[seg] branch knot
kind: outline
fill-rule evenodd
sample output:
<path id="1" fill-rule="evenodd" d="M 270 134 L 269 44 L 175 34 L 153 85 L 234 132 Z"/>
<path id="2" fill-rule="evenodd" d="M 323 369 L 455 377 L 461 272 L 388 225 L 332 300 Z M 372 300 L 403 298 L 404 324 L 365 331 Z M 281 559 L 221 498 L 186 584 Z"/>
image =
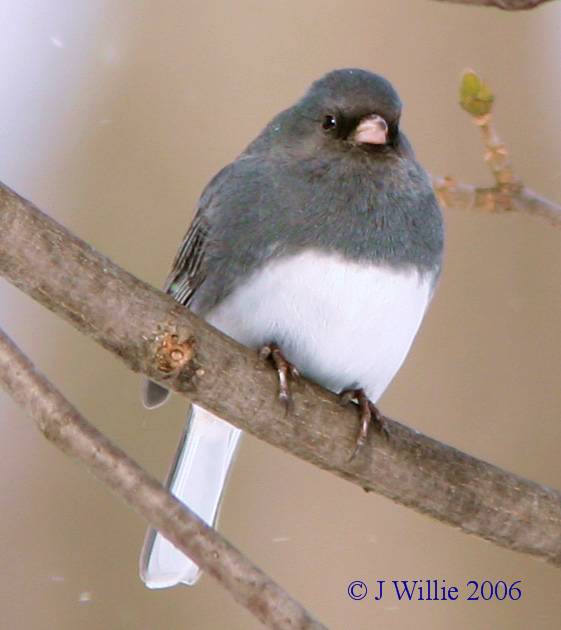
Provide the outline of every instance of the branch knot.
<path id="1" fill-rule="evenodd" d="M 159 370 L 167 374 L 180 370 L 193 360 L 195 353 L 195 341 L 194 337 L 189 337 L 188 339 L 180 341 L 178 335 L 169 333 L 165 333 L 159 346 L 156 351 L 156 363 Z"/>

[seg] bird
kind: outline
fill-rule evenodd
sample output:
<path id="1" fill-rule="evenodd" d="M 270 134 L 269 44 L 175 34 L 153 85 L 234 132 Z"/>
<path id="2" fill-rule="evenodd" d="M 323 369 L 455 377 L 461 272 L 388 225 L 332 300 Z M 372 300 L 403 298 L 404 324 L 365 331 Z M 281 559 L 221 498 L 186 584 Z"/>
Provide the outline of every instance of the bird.
<path id="1" fill-rule="evenodd" d="M 411 145 L 400 126 L 402 103 L 392 84 L 380 75 L 357 67 L 333 70 L 315 81 L 297 102 L 274 117 L 244 151 L 212 179 L 200 197 L 194 218 L 182 242 L 164 287 L 167 293 L 227 335 L 257 351 L 274 365 L 279 377 L 279 400 L 290 410 L 292 381 L 304 376 L 341 396 L 343 402 L 356 404 L 360 422 L 353 457 L 366 445 L 371 425 L 387 431 L 376 403 L 406 358 L 435 290 L 442 266 L 444 235 L 442 214 L 427 173 L 418 162 Z M 214 528 L 225 486 L 242 431 L 200 407 L 193 405 L 166 483 L 170 491 Z M 140 576 L 149 589 L 196 583 L 201 572 L 197 565 L 153 529 L 148 531 L 140 561 Z M 165 401 L 169 392 L 162 386 L 148 380 L 144 390 L 144 405 L 153 409 Z"/>

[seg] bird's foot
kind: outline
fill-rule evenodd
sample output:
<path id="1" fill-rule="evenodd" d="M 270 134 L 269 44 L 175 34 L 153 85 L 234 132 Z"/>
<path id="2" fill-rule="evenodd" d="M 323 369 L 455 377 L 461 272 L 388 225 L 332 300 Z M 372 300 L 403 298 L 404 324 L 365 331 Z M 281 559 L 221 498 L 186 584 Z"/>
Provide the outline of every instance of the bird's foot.
<path id="1" fill-rule="evenodd" d="M 297 381 L 299 377 L 299 373 L 296 367 L 285 358 L 277 344 L 273 343 L 269 343 L 261 348 L 259 353 L 262 360 L 270 360 L 277 371 L 279 382 L 279 399 L 287 412 L 293 410 L 293 401 L 289 384 L 289 380 Z"/>
<path id="2" fill-rule="evenodd" d="M 355 447 L 352 453 L 349 461 L 353 459 L 366 442 L 370 426 L 375 425 L 379 432 L 387 438 L 389 434 L 384 417 L 373 402 L 367 397 L 363 389 L 352 389 L 344 390 L 340 395 L 340 400 L 341 404 L 346 405 L 351 401 L 356 400 L 359 412 L 360 425 L 356 440 Z"/>

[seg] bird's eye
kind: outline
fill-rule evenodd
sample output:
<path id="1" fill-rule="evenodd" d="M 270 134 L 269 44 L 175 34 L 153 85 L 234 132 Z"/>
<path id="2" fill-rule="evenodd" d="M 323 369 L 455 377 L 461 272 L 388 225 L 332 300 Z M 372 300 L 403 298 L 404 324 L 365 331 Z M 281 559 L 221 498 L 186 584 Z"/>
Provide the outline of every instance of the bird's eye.
<path id="1" fill-rule="evenodd" d="M 322 128 L 327 131 L 334 129 L 337 125 L 337 121 L 335 116 L 331 115 L 326 115 L 323 119 L 322 124 Z"/>

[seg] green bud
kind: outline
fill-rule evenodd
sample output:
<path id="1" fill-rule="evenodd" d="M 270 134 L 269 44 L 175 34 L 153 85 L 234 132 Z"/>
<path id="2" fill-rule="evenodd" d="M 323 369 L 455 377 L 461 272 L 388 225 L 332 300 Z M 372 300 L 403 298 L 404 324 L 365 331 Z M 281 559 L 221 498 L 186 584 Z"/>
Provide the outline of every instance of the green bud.
<path id="1" fill-rule="evenodd" d="M 463 74 L 460 86 L 460 106 L 472 116 L 481 116 L 487 114 L 491 111 L 494 97 L 488 85 L 480 79 L 475 72 L 468 70 Z"/>

